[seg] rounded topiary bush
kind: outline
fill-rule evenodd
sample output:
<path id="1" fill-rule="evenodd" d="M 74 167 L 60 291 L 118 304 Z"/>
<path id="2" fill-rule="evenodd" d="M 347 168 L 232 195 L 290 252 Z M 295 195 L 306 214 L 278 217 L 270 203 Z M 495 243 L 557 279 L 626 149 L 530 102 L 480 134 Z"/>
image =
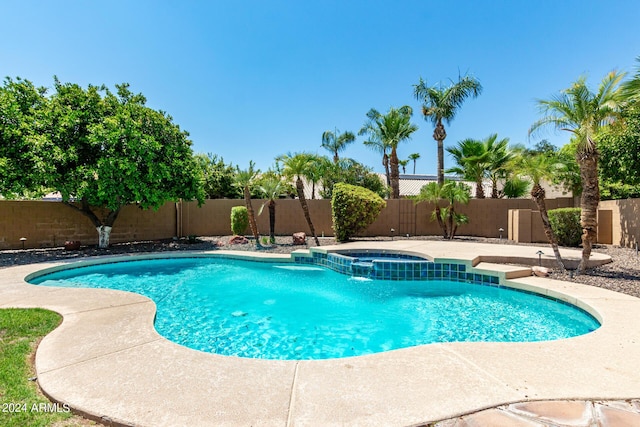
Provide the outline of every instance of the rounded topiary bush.
<path id="1" fill-rule="evenodd" d="M 336 239 L 341 242 L 346 241 L 351 237 L 364 230 L 375 221 L 382 209 L 386 206 L 386 202 L 377 194 L 365 188 L 343 183 L 337 183 L 334 187 L 331 201 L 332 213 L 333 227 Z"/>
<path id="2" fill-rule="evenodd" d="M 236 206 L 231 209 L 231 229 L 234 235 L 243 235 L 249 224 L 249 217 L 247 208 L 244 206 Z"/>
<path id="3" fill-rule="evenodd" d="M 558 240 L 558 244 L 562 246 L 577 247 L 581 244 L 582 228 L 580 222 L 581 208 L 560 208 L 548 211 L 549 220 L 552 228 Z"/>

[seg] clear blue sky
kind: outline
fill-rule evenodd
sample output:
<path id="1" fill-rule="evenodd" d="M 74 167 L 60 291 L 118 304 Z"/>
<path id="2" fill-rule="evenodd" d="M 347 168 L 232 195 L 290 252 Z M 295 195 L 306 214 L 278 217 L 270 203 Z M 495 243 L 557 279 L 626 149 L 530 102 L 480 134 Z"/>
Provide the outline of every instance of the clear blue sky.
<path id="1" fill-rule="evenodd" d="M 418 151 L 422 156 L 417 165 L 417 173 L 436 173 L 436 145 L 432 137 L 433 125 L 423 120 L 411 89 L 421 76 L 430 84 L 457 78 L 459 71 L 472 73 L 485 86 L 481 97 L 467 101 L 447 130 L 446 147 L 464 138 L 483 138 L 494 132 L 514 143 L 527 143 L 527 128 L 539 117 L 534 99 L 547 98 L 586 73 L 593 87 L 610 69 L 633 71 L 640 51 L 640 0 L 558 0 L 378 1 L 374 0 L 298 1 L 35 1 L 4 1 L 0 29 L 0 75 L 25 78 L 51 88 L 54 74 L 64 82 L 113 85 L 127 81 L 134 92 L 143 92 L 151 108 L 166 110 L 183 129 L 189 131 L 195 152 L 211 152 L 223 156 L 226 161 L 245 167 L 251 159 L 264 171 L 278 154 L 303 150 L 327 154 L 320 146 L 322 131 L 337 129 L 357 132 L 365 121 L 365 113 L 372 107 L 384 112 L 391 106 L 411 105 L 415 110 L 414 121 L 420 128 L 411 140 L 399 146 L 400 159 Z M 379 155 L 363 147 L 361 136 L 343 154 L 382 171 Z M 541 136 L 560 146 L 568 141 L 568 136 L 551 132 Z M 445 158 L 445 167 L 451 167 L 451 159 Z"/>

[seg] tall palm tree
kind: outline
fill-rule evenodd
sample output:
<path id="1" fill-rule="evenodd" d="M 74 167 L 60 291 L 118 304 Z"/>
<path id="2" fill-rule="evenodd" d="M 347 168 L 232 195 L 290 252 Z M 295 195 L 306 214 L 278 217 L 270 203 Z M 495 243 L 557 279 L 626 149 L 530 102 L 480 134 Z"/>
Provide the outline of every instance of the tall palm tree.
<path id="1" fill-rule="evenodd" d="M 358 134 L 369 134 L 374 140 L 378 140 L 390 147 L 389 164 L 390 169 L 391 193 L 391 197 L 395 199 L 399 198 L 399 166 L 397 152 L 397 148 L 399 143 L 410 138 L 412 133 L 416 131 L 418 127 L 411 123 L 412 108 L 408 106 L 404 106 L 399 108 L 390 108 L 389 112 L 384 115 L 372 108 L 367 114 L 367 120 Z"/>
<path id="2" fill-rule="evenodd" d="M 581 204 L 581 224 L 583 231 L 582 240 L 583 248 L 581 261 L 578 268 L 578 272 L 583 272 L 586 268 L 592 249 L 592 245 L 596 238 L 597 216 L 597 209 L 600 197 L 598 179 L 598 154 L 596 137 L 598 129 L 612 123 L 618 116 L 623 99 L 620 84 L 626 74 L 613 71 L 607 74 L 600 83 L 596 92 L 592 92 L 587 85 L 585 77 L 581 77 L 568 88 L 547 100 L 536 101 L 544 117 L 534 123 L 529 130 L 530 135 L 542 128 L 551 127 L 557 130 L 564 130 L 572 133 L 572 138 L 577 142 L 576 159 L 579 166 L 582 185 Z"/>
<path id="3" fill-rule="evenodd" d="M 420 158 L 420 154 L 418 153 L 413 153 L 408 156 L 409 161 L 410 160 L 413 161 L 413 173 L 415 176 L 416 170 L 416 160 Z"/>
<path id="4" fill-rule="evenodd" d="M 323 132 L 322 137 L 322 142 L 321 146 L 329 151 L 333 154 L 333 159 L 334 163 L 337 163 L 339 159 L 339 152 L 344 151 L 347 145 L 355 141 L 355 136 L 352 132 L 346 131 L 344 133 L 340 133 L 336 128 L 335 131 L 327 131 Z"/>
<path id="5" fill-rule="evenodd" d="M 242 170 L 237 166 L 236 169 L 235 182 L 234 184 L 242 190 L 249 218 L 250 227 L 256 243 L 256 247 L 260 248 L 261 247 L 254 211 L 251 202 L 251 187 L 255 184 L 255 180 L 260 171 L 256 169 L 253 161 L 250 161 L 248 169 Z"/>
<path id="6" fill-rule="evenodd" d="M 428 86 L 426 82 L 421 77 L 418 84 L 414 86 L 414 97 L 423 103 L 422 110 L 425 120 L 431 121 L 435 126 L 433 137 L 437 142 L 438 168 L 437 173 L 439 185 L 444 183 L 444 140 L 446 137 L 446 132 L 443 124 L 443 120 L 449 125 L 454 118 L 457 112 L 466 99 L 471 96 L 475 98 L 482 92 L 482 86 L 478 80 L 471 76 L 464 75 L 458 77 L 458 82 L 452 81 L 450 85 L 445 87 L 442 83 L 432 86 Z"/>
<path id="7" fill-rule="evenodd" d="M 476 198 L 481 199 L 485 198 L 483 183 L 489 160 L 489 155 L 483 142 L 469 138 L 458 142 L 455 147 L 447 147 L 447 151 L 452 155 L 457 166 L 447 170 L 447 172 L 456 174 L 467 180 L 475 182 L 476 186 Z"/>
<path id="8" fill-rule="evenodd" d="M 550 223 L 545 201 L 546 193 L 544 189 L 541 185 L 542 180 L 551 180 L 553 176 L 562 166 L 554 154 L 531 154 L 521 150 L 512 160 L 513 167 L 518 170 L 521 178 L 530 180 L 533 185 L 530 192 L 531 197 L 539 210 L 542 221 L 545 234 L 552 248 L 559 268 L 563 272 L 565 268 L 558 247 L 557 239 Z"/>
<path id="9" fill-rule="evenodd" d="M 275 174 L 270 174 L 261 180 L 259 190 L 263 197 L 267 200 L 261 207 L 258 214 L 261 214 L 265 205 L 268 206 L 269 213 L 270 235 L 270 242 L 275 244 L 275 236 L 276 202 L 285 191 L 285 187 L 280 177 Z"/>
<path id="10" fill-rule="evenodd" d="M 295 178 L 295 183 L 298 196 L 304 215 L 310 230 L 315 240 L 316 245 L 320 247 L 320 243 L 315 231 L 310 215 L 308 206 L 304 192 L 304 186 L 302 181 L 302 177 L 306 177 L 308 170 L 312 167 L 316 157 L 315 155 L 307 153 L 298 153 L 294 154 L 288 153 L 288 154 L 277 157 L 277 161 L 282 162 L 283 166 L 282 170 L 285 176 L 292 179 Z"/>

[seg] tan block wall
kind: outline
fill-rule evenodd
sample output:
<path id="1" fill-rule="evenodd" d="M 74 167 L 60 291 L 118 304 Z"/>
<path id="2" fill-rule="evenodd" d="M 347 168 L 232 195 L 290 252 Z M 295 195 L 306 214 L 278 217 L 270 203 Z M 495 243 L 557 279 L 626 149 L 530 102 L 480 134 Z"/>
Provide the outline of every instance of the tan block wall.
<path id="1" fill-rule="evenodd" d="M 640 244 L 640 199 L 627 199 L 623 200 L 600 201 L 599 210 L 609 210 L 612 212 L 611 231 L 611 238 L 612 244 L 627 247 L 635 247 L 636 244 Z"/>
<path id="2" fill-rule="evenodd" d="M 68 240 L 79 240 L 84 244 L 98 244 L 97 232 L 90 220 L 78 212 L 61 203 L 55 202 L 33 201 L 0 201 L 0 249 L 21 248 L 20 238 L 26 237 L 25 248 L 37 248 L 61 246 Z M 133 205 L 127 206 L 122 209 L 111 234 L 111 241 L 115 243 L 136 240 L 151 240 L 175 236 L 176 218 L 176 209 L 174 203 L 167 203 L 157 211 L 140 209 Z"/>
<path id="3" fill-rule="evenodd" d="M 244 204 L 243 200 L 208 200 L 200 209 L 195 202 L 183 203 L 177 207 L 175 203 L 167 203 L 157 211 L 140 209 L 133 205 L 124 207 L 114 226 L 111 239 L 113 243 L 137 240 L 152 240 L 191 235 L 230 235 L 230 207 Z M 1 200 L 0 205 L 0 249 L 21 248 L 20 237 L 27 237 L 25 248 L 60 246 L 67 240 L 79 240 L 86 244 L 97 244 L 97 234 L 92 224 L 87 218 L 58 202 L 28 201 L 11 201 Z M 498 237 L 500 227 L 505 229 L 504 237 L 525 236 L 523 227 L 529 227 L 531 242 L 546 242 L 539 216 L 532 201 L 527 199 L 485 200 L 472 199 L 468 205 L 459 207 L 460 212 L 469 215 L 470 223 L 459 228 L 458 235 Z M 441 232 L 436 222 L 430 220 L 433 206 L 427 203 L 414 204 L 412 200 L 389 200 L 378 218 L 361 236 L 389 236 L 393 227 L 395 235 L 439 235 Z M 601 202 L 600 206 L 602 223 L 599 232 L 599 240 L 602 244 L 610 240 L 613 244 L 631 247 L 640 239 L 640 199 Z M 288 235 L 301 230 L 310 234 L 298 200 L 283 199 L 277 201 L 276 215 L 276 235 Z M 333 236 L 330 200 L 308 200 L 310 214 L 318 235 Z M 260 235 L 268 235 L 269 227 L 268 210 L 265 206 L 263 214 L 257 218 Z M 572 198 L 547 199 L 547 209 L 573 206 Z M 608 238 L 605 222 L 609 222 L 604 211 L 611 211 L 610 230 Z M 264 201 L 253 199 L 252 203 L 256 214 Z M 528 220 L 525 213 L 516 213 L 509 210 L 528 210 Z"/>

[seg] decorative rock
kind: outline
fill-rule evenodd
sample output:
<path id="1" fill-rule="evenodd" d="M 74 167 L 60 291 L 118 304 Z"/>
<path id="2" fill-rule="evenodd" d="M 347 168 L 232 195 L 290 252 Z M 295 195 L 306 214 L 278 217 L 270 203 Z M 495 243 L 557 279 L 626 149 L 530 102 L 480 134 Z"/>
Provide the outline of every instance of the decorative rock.
<path id="1" fill-rule="evenodd" d="M 249 243 L 248 239 L 246 237 L 237 235 L 232 237 L 231 237 L 229 241 L 229 244 L 245 244 Z"/>
<path id="2" fill-rule="evenodd" d="M 77 240 L 75 241 L 65 241 L 64 245 L 64 249 L 68 251 L 72 251 L 79 250 L 81 246 L 81 242 Z"/>
<path id="3" fill-rule="evenodd" d="M 302 232 L 297 232 L 293 234 L 293 245 L 305 245 L 306 243 L 306 233 Z"/>
<path id="4" fill-rule="evenodd" d="M 548 277 L 549 275 L 549 269 L 545 267 L 538 266 L 534 266 L 533 268 L 532 266 L 532 271 L 533 275 L 540 277 Z"/>

